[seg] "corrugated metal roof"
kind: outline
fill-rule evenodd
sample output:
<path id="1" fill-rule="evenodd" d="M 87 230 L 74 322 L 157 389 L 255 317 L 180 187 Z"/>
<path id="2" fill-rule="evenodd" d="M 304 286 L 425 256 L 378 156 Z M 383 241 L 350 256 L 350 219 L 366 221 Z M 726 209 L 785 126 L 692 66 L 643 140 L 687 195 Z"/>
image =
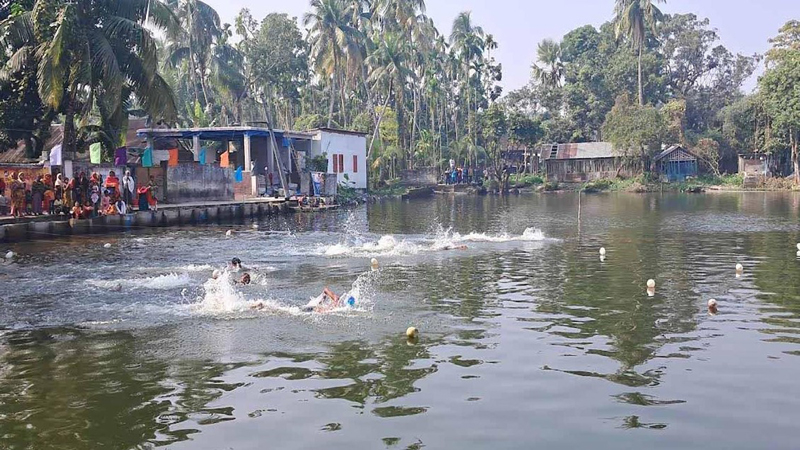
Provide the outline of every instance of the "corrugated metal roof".
<path id="1" fill-rule="evenodd" d="M 28 158 L 26 155 L 25 143 L 21 140 L 16 143 L 18 144 L 16 148 L 9 149 L 4 152 L 0 153 L 0 164 L 13 165 L 21 165 L 40 164 L 40 158 Z"/>
<path id="2" fill-rule="evenodd" d="M 581 143 L 557 144 L 557 152 L 553 155 L 553 148 L 556 144 L 542 146 L 542 155 L 544 160 L 555 159 L 591 159 L 602 158 L 623 157 L 624 153 L 615 149 L 611 143 L 607 142 L 589 142 Z"/>
<path id="3" fill-rule="evenodd" d="M 682 151 L 684 155 L 688 155 L 688 156 L 696 158 L 693 154 L 681 146 L 679 145 L 674 145 L 664 150 L 658 155 L 653 160 L 657 162 L 665 158 L 671 154 L 676 151 Z M 680 159 L 686 159 L 685 157 Z"/>

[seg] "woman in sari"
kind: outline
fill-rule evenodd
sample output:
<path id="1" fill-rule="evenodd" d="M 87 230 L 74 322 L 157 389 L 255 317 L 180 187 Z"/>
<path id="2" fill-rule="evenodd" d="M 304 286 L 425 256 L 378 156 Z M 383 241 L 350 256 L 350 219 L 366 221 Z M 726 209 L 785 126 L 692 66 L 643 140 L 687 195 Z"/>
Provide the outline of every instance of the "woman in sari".
<path id="1" fill-rule="evenodd" d="M 43 204 L 44 194 L 47 189 L 43 181 L 43 176 L 39 175 L 33 183 L 31 188 L 31 192 L 32 214 L 36 216 L 42 215 L 43 209 Z"/>
<path id="2" fill-rule="evenodd" d="M 72 209 L 72 206 L 76 203 L 76 199 L 74 195 L 76 182 L 74 178 L 73 179 L 66 178 L 64 181 L 64 186 L 62 196 L 62 207 L 66 215 L 68 215 Z"/>
<path id="3" fill-rule="evenodd" d="M 19 173 L 12 183 L 11 186 L 12 211 L 12 215 L 16 217 L 22 217 L 25 213 L 25 183 L 23 174 Z"/>

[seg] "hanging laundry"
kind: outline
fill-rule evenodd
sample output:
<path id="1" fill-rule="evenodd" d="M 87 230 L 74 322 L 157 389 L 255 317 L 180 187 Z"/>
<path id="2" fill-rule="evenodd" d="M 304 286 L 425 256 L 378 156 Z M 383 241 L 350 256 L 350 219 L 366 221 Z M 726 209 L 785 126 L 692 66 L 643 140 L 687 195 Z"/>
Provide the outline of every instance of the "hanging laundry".
<path id="1" fill-rule="evenodd" d="M 58 166 L 62 165 L 62 144 L 57 144 L 51 149 L 49 157 L 51 166 Z"/>
<path id="2" fill-rule="evenodd" d="M 235 174 L 235 180 L 240 183 L 243 182 L 243 169 L 241 166 L 237 168 Z"/>
<path id="3" fill-rule="evenodd" d="M 153 167 L 153 152 L 151 147 L 147 147 L 144 151 L 141 158 L 141 165 L 144 167 Z"/>
<path id="4" fill-rule="evenodd" d="M 179 153 L 178 149 L 170 149 L 168 150 L 169 154 L 168 166 L 170 167 L 174 167 L 178 165 L 178 155 Z"/>
<path id="5" fill-rule="evenodd" d="M 89 146 L 90 154 L 90 160 L 91 164 L 100 164 L 102 161 L 102 147 L 101 143 L 94 143 Z"/>
<path id="6" fill-rule="evenodd" d="M 200 165 L 205 165 L 206 163 L 206 157 L 207 149 L 204 147 L 202 147 L 199 152 L 198 159 Z"/>
<path id="7" fill-rule="evenodd" d="M 118 167 L 125 166 L 127 165 L 127 147 L 121 147 L 116 149 L 115 154 L 114 165 Z"/>
<path id="8" fill-rule="evenodd" d="M 224 168 L 229 167 L 229 151 L 224 151 L 220 156 L 220 167 Z"/>

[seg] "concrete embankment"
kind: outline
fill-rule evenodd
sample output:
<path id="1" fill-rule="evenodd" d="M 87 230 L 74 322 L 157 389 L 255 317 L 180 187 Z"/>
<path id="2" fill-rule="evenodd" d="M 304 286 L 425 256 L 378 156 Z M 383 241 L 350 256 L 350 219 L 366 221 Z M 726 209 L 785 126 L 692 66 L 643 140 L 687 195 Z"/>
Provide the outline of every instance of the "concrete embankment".
<path id="1" fill-rule="evenodd" d="M 53 239 L 66 236 L 78 235 L 112 233 L 139 229 L 188 225 L 241 222 L 278 214 L 291 212 L 287 202 L 257 202 L 215 204 L 206 206 L 200 205 L 170 206 L 154 211 L 140 211 L 125 215 L 105 216 L 89 219 L 62 219 L 32 221 L 0 225 L 0 242 L 19 242 L 35 240 Z"/>

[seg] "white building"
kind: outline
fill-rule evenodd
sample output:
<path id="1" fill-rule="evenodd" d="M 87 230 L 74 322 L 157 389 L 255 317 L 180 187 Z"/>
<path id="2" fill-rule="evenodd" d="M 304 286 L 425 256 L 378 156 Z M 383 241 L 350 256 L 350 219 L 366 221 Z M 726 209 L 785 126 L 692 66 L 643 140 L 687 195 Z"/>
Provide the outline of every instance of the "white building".
<path id="1" fill-rule="evenodd" d="M 313 131 L 311 150 L 309 156 L 314 157 L 326 153 L 328 160 L 328 172 L 337 174 L 339 184 L 350 186 L 359 189 L 367 190 L 367 143 L 366 134 L 350 131 L 321 128 Z"/>

